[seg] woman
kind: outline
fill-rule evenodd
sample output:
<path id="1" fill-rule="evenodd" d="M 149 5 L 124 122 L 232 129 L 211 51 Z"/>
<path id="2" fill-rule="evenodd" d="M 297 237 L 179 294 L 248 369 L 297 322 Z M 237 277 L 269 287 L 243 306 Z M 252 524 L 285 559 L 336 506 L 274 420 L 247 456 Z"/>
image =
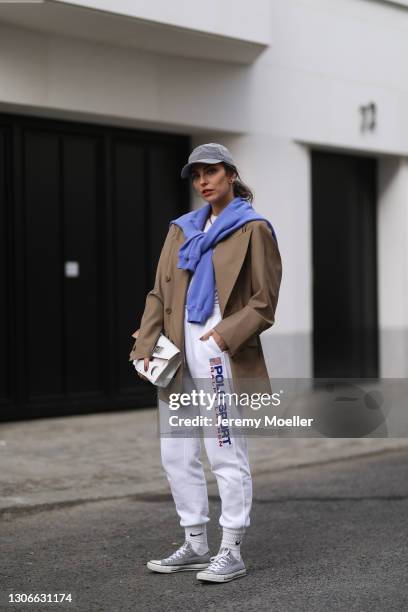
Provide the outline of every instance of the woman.
<path id="1" fill-rule="evenodd" d="M 282 273 L 281 261 L 275 233 L 269 221 L 257 213 L 251 206 L 252 192 L 242 181 L 228 148 L 216 143 L 208 143 L 194 149 L 181 173 L 182 178 L 190 177 L 195 191 L 206 201 L 205 205 L 172 221 L 159 260 L 154 288 L 148 294 L 140 328 L 133 335 L 137 340 L 130 355 L 130 360 L 144 358 L 145 372 L 157 340 L 162 331 L 182 351 L 183 361 L 175 377 L 167 387 L 159 389 L 159 412 L 161 427 L 161 457 L 180 521 L 185 530 L 185 543 L 167 558 L 146 563 L 150 570 L 163 573 L 202 569 L 196 576 L 200 581 L 225 582 L 247 574 L 240 550 L 245 530 L 249 527 L 252 498 L 252 484 L 245 436 L 234 435 L 229 428 L 220 426 L 215 417 L 206 431 L 204 442 L 211 469 L 216 477 L 222 504 L 222 513 L 219 522 L 222 529 L 222 540 L 218 554 L 211 558 L 207 542 L 208 500 L 205 477 L 200 458 L 201 446 L 200 437 L 192 435 L 179 438 L 168 431 L 170 399 L 174 393 L 201 389 L 236 392 L 242 379 L 263 381 L 263 391 L 271 392 L 259 334 L 273 324 Z M 202 402 L 198 410 L 199 415 L 227 416 L 226 405 L 218 403 L 212 407 Z M 234 406 L 235 414 L 240 414 L 239 406 Z M 180 413 L 186 415 L 187 409 L 183 407 Z"/>

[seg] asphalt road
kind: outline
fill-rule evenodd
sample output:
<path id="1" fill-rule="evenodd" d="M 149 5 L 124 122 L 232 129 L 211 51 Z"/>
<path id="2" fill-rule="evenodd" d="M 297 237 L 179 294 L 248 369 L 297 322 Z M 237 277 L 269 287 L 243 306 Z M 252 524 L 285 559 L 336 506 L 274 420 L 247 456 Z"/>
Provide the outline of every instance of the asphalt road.
<path id="1" fill-rule="evenodd" d="M 102 611 L 231 610 L 289 612 L 310 611 L 407 612 L 408 605 L 408 452 L 404 451 L 282 471 L 255 479 L 252 526 L 248 531 L 242 551 L 247 568 L 247 576 L 223 585 L 203 584 L 196 580 L 194 571 L 169 575 L 151 573 L 145 566 L 147 560 L 167 555 L 183 542 L 183 533 L 179 526 L 171 498 L 163 494 L 151 498 L 139 496 L 46 508 L 25 513 L 2 513 L 0 523 L 1 537 L 0 610 L 68 610 L 84 612 Z M 9 593 L 72 594 L 72 603 L 9 604 Z M 211 500 L 210 542 L 212 553 L 217 553 L 220 535 L 218 524 L 219 500 Z"/>

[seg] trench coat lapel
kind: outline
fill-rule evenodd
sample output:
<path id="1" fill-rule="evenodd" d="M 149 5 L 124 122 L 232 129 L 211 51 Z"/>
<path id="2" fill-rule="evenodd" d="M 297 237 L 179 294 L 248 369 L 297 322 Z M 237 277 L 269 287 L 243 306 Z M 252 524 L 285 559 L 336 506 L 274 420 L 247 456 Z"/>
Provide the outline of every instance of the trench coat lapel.
<path id="1" fill-rule="evenodd" d="M 225 308 L 242 266 L 249 245 L 250 231 L 242 231 L 242 229 L 230 237 L 220 242 L 215 246 L 212 257 L 213 261 L 221 314 L 224 316 Z"/>

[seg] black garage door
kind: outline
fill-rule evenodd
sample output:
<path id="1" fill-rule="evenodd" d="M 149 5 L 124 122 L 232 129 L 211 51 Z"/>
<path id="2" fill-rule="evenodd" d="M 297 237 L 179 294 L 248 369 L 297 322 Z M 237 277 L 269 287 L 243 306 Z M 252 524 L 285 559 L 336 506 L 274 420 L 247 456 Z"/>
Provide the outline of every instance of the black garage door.
<path id="1" fill-rule="evenodd" d="M 375 158 L 317 151 L 312 151 L 313 251 L 314 377 L 319 378 L 377 378 L 379 373 L 378 356 L 377 260 L 377 226 L 376 222 L 377 176 L 377 163 Z"/>
<path id="2" fill-rule="evenodd" d="M 137 377 L 127 357 L 133 341 L 130 335 L 138 326 L 147 293 L 153 285 L 155 269 L 169 221 L 189 209 L 188 184 L 180 179 L 180 169 L 189 153 L 190 142 L 188 137 L 5 115 L 0 115 L 0 230 L 1 234 L 0 283 L 1 298 L 0 311 L 0 395 L 2 420 L 61 415 L 144 406 L 155 403 L 155 388 Z"/>

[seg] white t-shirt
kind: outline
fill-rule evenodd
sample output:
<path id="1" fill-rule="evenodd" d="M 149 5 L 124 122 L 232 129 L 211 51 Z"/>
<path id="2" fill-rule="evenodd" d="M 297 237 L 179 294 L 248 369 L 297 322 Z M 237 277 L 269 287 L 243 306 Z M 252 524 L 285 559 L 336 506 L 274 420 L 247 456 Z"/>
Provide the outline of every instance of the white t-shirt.
<path id="1" fill-rule="evenodd" d="M 207 221 L 205 226 L 203 230 L 206 233 L 217 218 L 217 216 L 212 214 L 211 215 Z M 218 296 L 218 292 L 215 286 L 214 297 L 214 302 L 215 304 L 219 304 Z M 189 287 L 191 287 L 191 285 L 194 279 L 195 274 L 193 274 L 190 280 Z"/>

